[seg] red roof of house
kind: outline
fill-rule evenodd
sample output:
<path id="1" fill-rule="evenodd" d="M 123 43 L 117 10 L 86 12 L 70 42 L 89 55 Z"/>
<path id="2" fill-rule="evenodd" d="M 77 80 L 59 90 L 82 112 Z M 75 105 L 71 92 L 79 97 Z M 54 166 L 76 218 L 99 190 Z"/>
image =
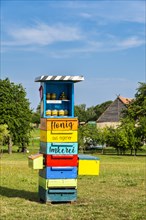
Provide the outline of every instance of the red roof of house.
<path id="1" fill-rule="evenodd" d="M 127 98 L 120 96 L 117 97 L 126 105 L 130 103 L 133 99 L 131 98 Z"/>

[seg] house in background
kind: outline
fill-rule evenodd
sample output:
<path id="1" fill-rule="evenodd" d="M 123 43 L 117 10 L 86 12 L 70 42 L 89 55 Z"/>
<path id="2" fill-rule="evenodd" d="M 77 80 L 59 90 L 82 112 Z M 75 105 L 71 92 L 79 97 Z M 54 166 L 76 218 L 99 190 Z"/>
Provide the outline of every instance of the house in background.
<path id="1" fill-rule="evenodd" d="M 111 104 L 102 114 L 97 120 L 96 122 L 97 124 L 97 128 L 102 128 L 108 126 L 108 127 L 113 126 L 111 127 L 116 127 L 121 123 L 119 122 L 121 117 L 122 117 L 122 112 L 132 100 L 131 98 L 125 98 L 121 96 L 117 96 L 117 97 Z"/>

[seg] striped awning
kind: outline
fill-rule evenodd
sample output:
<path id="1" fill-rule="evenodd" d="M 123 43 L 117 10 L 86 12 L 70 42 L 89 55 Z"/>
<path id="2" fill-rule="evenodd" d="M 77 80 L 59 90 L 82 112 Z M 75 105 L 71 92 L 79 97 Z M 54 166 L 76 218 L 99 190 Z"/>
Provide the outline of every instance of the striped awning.
<path id="1" fill-rule="evenodd" d="M 84 80 L 84 77 L 82 76 L 71 76 L 65 75 L 67 76 L 40 76 L 35 79 L 35 82 L 39 82 L 52 81 L 68 81 L 79 82 Z"/>

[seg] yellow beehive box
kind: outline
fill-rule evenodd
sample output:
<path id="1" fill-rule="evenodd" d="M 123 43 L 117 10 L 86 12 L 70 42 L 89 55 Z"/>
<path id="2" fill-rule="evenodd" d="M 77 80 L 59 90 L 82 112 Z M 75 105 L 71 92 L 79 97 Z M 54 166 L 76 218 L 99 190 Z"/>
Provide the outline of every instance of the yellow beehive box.
<path id="1" fill-rule="evenodd" d="M 35 155 L 30 155 L 28 158 L 28 166 L 33 169 L 43 169 L 43 154 L 33 154 Z"/>
<path id="2" fill-rule="evenodd" d="M 45 142 L 77 142 L 77 131 L 48 131 L 40 130 L 40 141 Z"/>
<path id="3" fill-rule="evenodd" d="M 93 156 L 87 155 L 79 155 L 78 168 L 78 175 L 99 175 L 99 167 L 100 163 L 99 158 Z"/>
<path id="4" fill-rule="evenodd" d="M 78 119 L 76 118 L 65 118 L 67 119 L 62 118 L 56 119 L 58 118 L 53 118 L 49 119 L 41 118 L 40 127 L 41 130 L 46 130 L 61 131 L 77 131 L 78 127 Z"/>
<path id="5" fill-rule="evenodd" d="M 73 188 L 77 189 L 77 179 L 48 179 L 42 178 L 40 175 L 39 178 L 39 186 L 43 187 L 44 189 L 53 188 Z"/>

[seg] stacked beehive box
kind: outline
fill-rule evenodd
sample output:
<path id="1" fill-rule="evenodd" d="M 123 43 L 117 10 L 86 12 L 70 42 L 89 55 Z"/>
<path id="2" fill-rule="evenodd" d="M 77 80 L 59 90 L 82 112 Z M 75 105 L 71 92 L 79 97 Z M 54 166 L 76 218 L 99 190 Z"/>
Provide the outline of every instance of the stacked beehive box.
<path id="1" fill-rule="evenodd" d="M 36 80 L 41 82 L 40 92 L 41 100 L 41 110 L 40 141 L 40 153 L 42 153 L 44 158 L 44 168 L 39 171 L 39 194 L 40 200 L 47 201 L 55 202 L 70 201 L 75 201 L 77 196 L 77 176 L 78 154 L 77 132 L 78 126 L 78 120 L 74 116 L 74 82 L 77 82 L 83 80 L 83 77 L 75 76 L 74 77 L 70 76 L 52 76 L 54 77 L 49 76 L 47 77 L 42 77 Z"/>
<path id="2" fill-rule="evenodd" d="M 74 118 L 52 118 L 50 119 L 41 119 L 41 127 L 40 142 L 41 140 L 40 147 L 40 152 L 44 154 L 44 165 L 45 165 L 44 169 L 39 171 L 39 195 L 41 200 L 46 201 L 72 201 L 76 200 L 77 190 L 77 170 L 78 154 L 77 133 L 78 121 Z"/>
<path id="3" fill-rule="evenodd" d="M 82 155 L 78 155 L 78 145 L 77 141 L 78 119 L 74 115 L 74 83 L 81 81 L 84 79 L 82 76 L 41 76 L 36 79 L 36 82 L 40 82 L 41 84 L 40 88 L 41 108 L 40 135 L 40 150 L 39 154 L 29 156 L 29 166 L 35 169 L 39 169 L 39 200 L 46 202 L 62 202 L 75 201 L 77 198 L 77 179 L 78 175 L 99 175 L 99 160 L 97 157 Z"/>

